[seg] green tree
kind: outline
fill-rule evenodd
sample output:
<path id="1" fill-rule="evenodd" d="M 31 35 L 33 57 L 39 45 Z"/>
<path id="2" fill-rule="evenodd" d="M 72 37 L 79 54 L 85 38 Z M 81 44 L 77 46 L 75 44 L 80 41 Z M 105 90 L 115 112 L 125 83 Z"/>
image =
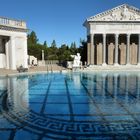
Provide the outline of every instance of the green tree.
<path id="1" fill-rule="evenodd" d="M 84 65 L 84 62 L 87 62 L 87 42 L 86 41 L 81 39 L 80 42 L 81 44 L 78 50 L 81 56 L 81 60 L 83 63 Z"/>
<path id="2" fill-rule="evenodd" d="M 56 41 L 54 39 L 51 44 L 52 49 L 53 48 L 57 48 L 56 43 Z"/>
<path id="3" fill-rule="evenodd" d="M 48 48 L 47 41 L 44 41 L 43 45 L 47 48 Z"/>
<path id="4" fill-rule="evenodd" d="M 53 40 L 50 47 L 48 49 L 48 59 L 51 60 L 58 60 L 58 48 L 57 48 L 55 40 Z"/>
<path id="5" fill-rule="evenodd" d="M 57 48 L 56 42 L 57 41 L 53 40 L 50 47 L 48 47 L 47 42 L 48 41 L 44 41 L 44 43 L 42 44 L 38 43 L 38 41 L 36 33 L 33 30 L 32 32 L 28 34 L 28 54 L 37 57 L 38 60 L 41 60 L 42 58 L 42 50 L 44 50 L 45 61 L 46 60 L 53 60 L 68 61 L 72 60 L 71 55 L 76 55 L 77 51 L 78 52 L 80 53 L 82 57 L 82 62 L 87 61 L 86 56 L 87 58 L 86 52 L 87 54 L 86 45 L 87 43 L 83 40 L 79 41 L 81 42 L 81 44 L 80 48 L 79 48 L 76 47 L 76 43 L 74 42 L 71 43 L 70 48 L 69 46 L 65 44 L 61 45 L 61 47 L 59 48 Z"/>
<path id="6" fill-rule="evenodd" d="M 28 45 L 36 45 L 38 41 L 36 33 L 33 31 L 29 34 L 28 33 L 28 37 L 27 35 L 28 38 L 27 43 L 28 41 Z"/>
<path id="7" fill-rule="evenodd" d="M 27 42 L 28 40 L 28 54 L 31 55 L 35 56 L 38 60 L 41 60 L 42 58 L 42 50 L 44 50 L 45 59 L 46 59 L 48 54 L 47 51 L 47 47 L 43 45 L 38 43 L 38 41 L 36 33 L 33 31 L 30 33 L 29 33 L 27 37 L 28 37 Z"/>
<path id="8" fill-rule="evenodd" d="M 70 46 L 70 50 L 73 55 L 75 55 L 77 53 L 77 49 L 76 44 L 75 42 L 72 42 Z"/>
<path id="9" fill-rule="evenodd" d="M 64 44 L 60 46 L 62 47 L 59 48 L 59 54 L 58 52 L 59 55 L 58 56 L 60 61 L 68 61 L 72 60 L 71 56 L 71 52 L 68 45 Z"/>

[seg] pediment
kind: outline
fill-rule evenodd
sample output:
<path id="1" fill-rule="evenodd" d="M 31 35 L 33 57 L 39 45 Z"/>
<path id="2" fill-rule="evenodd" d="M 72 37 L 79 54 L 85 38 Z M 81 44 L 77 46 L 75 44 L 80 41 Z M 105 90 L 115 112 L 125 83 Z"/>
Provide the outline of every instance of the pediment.
<path id="1" fill-rule="evenodd" d="M 128 4 L 123 4 L 123 5 L 116 7 L 112 9 L 99 14 L 91 17 L 86 20 L 88 21 L 140 21 L 140 10 L 132 6 L 126 5 Z"/>

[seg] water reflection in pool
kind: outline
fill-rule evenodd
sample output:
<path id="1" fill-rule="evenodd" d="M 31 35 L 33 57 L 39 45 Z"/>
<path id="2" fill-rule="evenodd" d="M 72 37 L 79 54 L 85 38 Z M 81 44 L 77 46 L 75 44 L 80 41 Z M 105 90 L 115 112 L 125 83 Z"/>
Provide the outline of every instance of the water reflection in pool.
<path id="1" fill-rule="evenodd" d="M 39 140 L 50 139 L 98 139 L 135 139 L 140 137 L 140 120 L 139 122 L 140 114 L 140 73 L 111 73 L 68 73 L 64 74 L 56 73 L 14 77 L 4 78 L 0 78 L 0 125 L 0 136 L 3 140 L 12 139 L 35 139 Z"/>

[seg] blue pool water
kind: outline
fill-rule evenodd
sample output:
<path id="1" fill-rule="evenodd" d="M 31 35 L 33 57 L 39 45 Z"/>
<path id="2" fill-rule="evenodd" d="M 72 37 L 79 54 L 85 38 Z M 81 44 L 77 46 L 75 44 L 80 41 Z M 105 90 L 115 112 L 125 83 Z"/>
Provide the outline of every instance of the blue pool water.
<path id="1" fill-rule="evenodd" d="M 101 73 L 60 73 L 40 74 L 14 77 L 0 78 L 0 140 L 46 140 L 61 139 L 59 140 L 68 139 L 92 139 L 90 140 L 99 139 L 103 139 L 107 140 L 114 139 L 140 139 L 140 73 L 117 73 L 103 72 Z"/>

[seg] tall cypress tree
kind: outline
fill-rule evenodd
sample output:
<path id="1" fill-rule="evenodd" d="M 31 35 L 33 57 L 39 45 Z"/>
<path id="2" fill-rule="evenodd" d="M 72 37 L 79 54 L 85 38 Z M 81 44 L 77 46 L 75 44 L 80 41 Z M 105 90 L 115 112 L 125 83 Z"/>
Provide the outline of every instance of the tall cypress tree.
<path id="1" fill-rule="evenodd" d="M 54 48 L 58 47 L 56 45 L 56 41 L 54 39 L 51 44 L 52 49 L 53 48 Z"/>
<path id="2" fill-rule="evenodd" d="M 29 45 L 33 46 L 37 44 L 38 41 L 36 33 L 33 31 L 29 34 L 28 35 L 28 45 Z"/>
<path id="3" fill-rule="evenodd" d="M 43 46 L 46 46 L 44 47 L 48 48 L 47 42 L 45 41 L 44 40 Z"/>

